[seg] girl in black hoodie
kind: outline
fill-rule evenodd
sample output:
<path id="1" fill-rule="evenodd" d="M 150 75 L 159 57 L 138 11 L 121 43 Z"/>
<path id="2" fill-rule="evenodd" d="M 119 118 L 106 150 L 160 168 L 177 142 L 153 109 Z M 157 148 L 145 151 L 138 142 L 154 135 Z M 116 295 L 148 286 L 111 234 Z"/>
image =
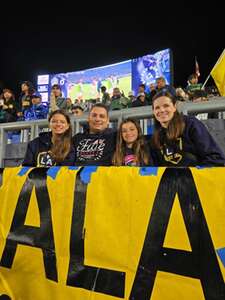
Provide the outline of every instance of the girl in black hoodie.
<path id="1" fill-rule="evenodd" d="M 207 130 L 204 124 L 194 117 L 181 115 L 177 110 L 175 98 L 168 92 L 160 92 L 154 96 L 152 105 L 155 119 L 155 129 L 152 140 L 152 155 L 155 165 L 160 166 L 211 166 L 215 165 L 220 166 L 225 166 L 225 158 L 224 154 L 214 140 Z"/>
<path id="2" fill-rule="evenodd" d="M 50 114 L 49 119 L 49 125 L 51 132 L 40 133 L 39 137 L 29 142 L 25 158 L 22 164 L 24 166 L 51 167 L 55 165 L 62 166 L 74 165 L 75 155 L 74 149 L 71 140 L 72 136 L 72 132 L 70 120 L 69 116 L 62 110 L 56 110 Z"/>

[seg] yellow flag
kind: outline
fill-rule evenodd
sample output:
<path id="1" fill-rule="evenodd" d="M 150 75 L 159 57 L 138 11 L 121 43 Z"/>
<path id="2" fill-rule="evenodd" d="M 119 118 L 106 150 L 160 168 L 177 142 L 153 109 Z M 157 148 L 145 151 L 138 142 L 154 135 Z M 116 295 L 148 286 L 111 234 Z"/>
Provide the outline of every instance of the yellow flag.
<path id="1" fill-rule="evenodd" d="M 211 76 L 212 76 L 217 86 L 221 96 L 225 96 L 225 48 L 221 55 L 211 72 Z"/>

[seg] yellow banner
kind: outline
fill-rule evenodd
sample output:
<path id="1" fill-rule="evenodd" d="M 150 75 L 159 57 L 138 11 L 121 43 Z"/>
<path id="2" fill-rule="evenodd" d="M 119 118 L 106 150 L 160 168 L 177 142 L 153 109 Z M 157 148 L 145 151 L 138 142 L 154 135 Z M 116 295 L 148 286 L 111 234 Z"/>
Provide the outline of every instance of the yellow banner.
<path id="1" fill-rule="evenodd" d="M 212 76 L 216 84 L 221 96 L 225 96 L 225 48 L 224 50 L 217 62 L 213 68 L 211 72 L 211 76 Z"/>
<path id="2" fill-rule="evenodd" d="M 48 299 L 61 300 L 114 300 L 118 299 L 141 300 L 203 300 L 225 300 L 225 168 L 182 169 L 168 168 L 102 167 L 87 167 L 83 168 L 69 167 L 54 167 L 49 169 L 45 168 L 9 168 L 0 173 L 0 295 L 7 295 L 13 300 L 44 300 Z"/>

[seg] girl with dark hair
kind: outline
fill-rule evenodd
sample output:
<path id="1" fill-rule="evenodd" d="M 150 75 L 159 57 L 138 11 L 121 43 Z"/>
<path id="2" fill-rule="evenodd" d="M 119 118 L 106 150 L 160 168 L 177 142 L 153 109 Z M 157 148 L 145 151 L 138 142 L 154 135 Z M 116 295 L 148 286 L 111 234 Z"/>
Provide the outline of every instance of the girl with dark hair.
<path id="1" fill-rule="evenodd" d="M 35 90 L 32 83 L 29 81 L 24 81 L 21 85 L 21 94 L 19 100 L 19 111 L 17 114 L 17 116 L 21 119 L 19 120 L 23 120 L 23 114 L 24 110 L 28 109 L 32 106 L 31 97 L 35 92 Z"/>
<path id="2" fill-rule="evenodd" d="M 152 155 L 155 165 L 162 166 L 191 166 L 202 165 L 206 166 L 219 165 L 225 165 L 225 156 L 207 130 L 204 124 L 194 117 L 181 115 L 177 110 L 175 98 L 168 92 L 163 91 L 156 94 L 153 98 L 153 110 L 155 121 L 155 130 L 152 139 Z"/>
<path id="3" fill-rule="evenodd" d="M 22 165 L 25 166 L 50 167 L 56 165 L 74 165 L 75 155 L 71 140 L 72 136 L 72 132 L 70 119 L 68 115 L 62 110 L 56 110 L 50 114 L 49 119 L 49 126 L 52 132 L 44 132 L 39 134 L 39 137 L 29 142 L 25 158 Z"/>
<path id="4" fill-rule="evenodd" d="M 113 165 L 118 166 L 126 165 L 135 166 L 143 166 L 150 165 L 150 157 L 149 152 L 145 143 L 139 123 L 135 120 L 131 118 L 127 118 L 127 119 L 121 122 L 118 132 L 117 137 L 117 141 L 116 150 L 113 157 Z"/>
<path id="5" fill-rule="evenodd" d="M 17 118 L 17 110 L 14 93 L 9 89 L 3 89 L 3 92 L 1 96 L 0 97 L 0 111 L 4 116 L 4 117 L 0 122 L 15 122 Z"/>

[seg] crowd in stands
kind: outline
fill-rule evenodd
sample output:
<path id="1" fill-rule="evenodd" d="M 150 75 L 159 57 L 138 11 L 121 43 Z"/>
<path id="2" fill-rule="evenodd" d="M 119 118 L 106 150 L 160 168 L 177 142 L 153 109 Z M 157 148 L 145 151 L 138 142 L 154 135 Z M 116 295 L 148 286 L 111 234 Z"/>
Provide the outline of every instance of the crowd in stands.
<path id="1" fill-rule="evenodd" d="M 147 93 L 145 84 L 140 84 L 136 96 L 131 92 L 126 96 L 118 87 L 114 88 L 111 97 L 105 86 L 101 86 L 102 98 L 97 104 L 91 103 L 88 108 L 80 101 L 73 102 L 70 98 L 63 97 L 60 85 L 54 84 L 51 88 L 50 103 L 42 102 L 41 95 L 36 92 L 30 82 L 26 81 L 21 84 L 21 96 L 17 102 L 13 92 L 9 89 L 4 89 L 0 101 L 0 122 L 28 121 L 48 118 L 51 132 L 41 132 L 39 137 L 29 142 L 23 165 L 28 166 L 81 165 L 102 165 L 163 166 L 225 165 L 225 156 L 202 123 L 193 116 L 182 116 L 177 109 L 177 101 L 206 101 L 207 93 L 198 82 L 198 77 L 194 74 L 188 77 L 188 84 L 185 89 L 177 88 L 167 84 L 163 77 L 157 78 L 155 84 L 151 83 Z M 109 127 L 109 111 L 127 108 L 139 107 L 152 105 L 154 117 L 154 130 L 151 136 L 143 136 L 139 122 L 130 118 L 123 121 L 117 132 Z M 81 116 L 84 111 L 89 111 L 87 123 L 83 125 L 83 132 L 72 136 L 70 116 Z"/>
<path id="2" fill-rule="evenodd" d="M 21 92 L 20 97 L 16 100 L 13 91 L 7 88 L 3 89 L 0 99 L 0 123 L 20 121 L 28 121 L 42 119 L 46 119 L 49 113 L 58 109 L 62 109 L 71 114 L 77 116 L 81 116 L 84 111 L 89 111 L 95 102 L 100 102 L 107 106 L 111 110 L 118 110 L 126 108 L 138 107 L 152 105 L 152 100 L 156 93 L 163 91 L 167 91 L 179 101 L 190 101 L 195 102 L 206 101 L 209 94 L 207 90 L 202 89 L 202 84 L 198 83 L 198 76 L 195 74 L 191 74 L 188 79 L 188 84 L 186 88 L 179 87 L 175 89 L 173 86 L 166 84 L 165 78 L 161 77 L 157 78 L 155 83 L 151 83 L 148 87 L 144 84 L 139 85 L 136 95 L 131 91 L 126 95 L 120 91 L 119 87 L 114 87 L 111 96 L 107 91 L 106 87 L 102 85 L 100 89 L 102 94 L 102 98 L 91 101 L 80 99 L 72 99 L 63 97 L 60 85 L 54 84 L 51 88 L 50 102 L 42 102 L 41 94 L 36 92 L 31 82 L 27 81 L 23 82 L 21 86 Z M 215 88 L 213 94 L 217 92 Z"/>

